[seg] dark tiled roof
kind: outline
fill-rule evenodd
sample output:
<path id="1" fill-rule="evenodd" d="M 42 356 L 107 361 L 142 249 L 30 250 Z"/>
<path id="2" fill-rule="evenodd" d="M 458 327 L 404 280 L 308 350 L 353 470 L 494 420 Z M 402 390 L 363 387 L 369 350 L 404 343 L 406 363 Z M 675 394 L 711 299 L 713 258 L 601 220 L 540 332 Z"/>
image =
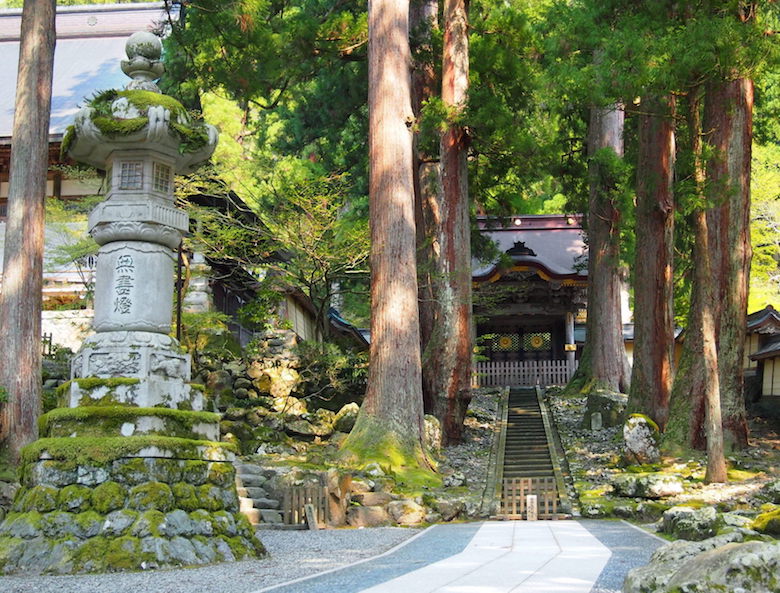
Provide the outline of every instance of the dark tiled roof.
<path id="1" fill-rule="evenodd" d="M 124 48 L 127 37 L 136 31 L 156 29 L 167 18 L 161 1 L 135 4 L 58 7 L 57 20 L 57 41 L 55 57 L 50 134 L 59 136 L 71 122 L 82 101 L 99 91 L 115 88 L 123 88 L 128 80 L 120 68 L 120 59 L 126 59 Z M 7 142 L 12 132 L 19 46 L 21 10 L 0 10 L 0 79 L 3 83 L 0 87 L 0 137 Z"/>
<path id="2" fill-rule="evenodd" d="M 523 215 L 500 220 L 479 219 L 478 223 L 482 234 L 487 236 L 496 244 L 499 251 L 508 255 L 516 266 L 540 271 L 541 275 L 557 279 L 569 279 L 583 282 L 587 280 L 587 247 L 585 243 L 579 217 L 570 215 Z M 472 265 L 472 275 L 475 280 L 489 280 L 501 273 L 499 262 L 485 264 L 475 261 Z"/>
<path id="3" fill-rule="evenodd" d="M 780 357 L 780 335 L 778 335 L 770 342 L 749 357 L 753 360 L 761 360 L 771 358 Z"/>
<path id="4" fill-rule="evenodd" d="M 773 334 L 780 334 L 780 313 L 771 305 L 765 306 L 765 308 L 750 314 L 747 317 L 747 333 Z"/>

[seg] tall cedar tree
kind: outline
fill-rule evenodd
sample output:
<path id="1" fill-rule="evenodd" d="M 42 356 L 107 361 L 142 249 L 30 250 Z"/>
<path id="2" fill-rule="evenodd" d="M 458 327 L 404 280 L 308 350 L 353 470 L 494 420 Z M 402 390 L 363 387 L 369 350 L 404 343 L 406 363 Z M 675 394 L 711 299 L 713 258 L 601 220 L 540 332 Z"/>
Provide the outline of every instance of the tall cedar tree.
<path id="1" fill-rule="evenodd" d="M 588 279 L 587 338 L 578 368 L 569 385 L 569 389 L 593 390 L 598 388 L 627 393 L 629 386 L 630 372 L 622 336 L 621 297 L 622 277 L 620 266 L 620 254 L 619 235 L 621 212 L 614 198 L 619 184 L 615 174 L 623 155 L 624 109 L 620 104 L 592 109 L 588 134 L 589 178 L 588 225 Z"/>
<path id="2" fill-rule="evenodd" d="M 437 329 L 437 308 L 434 293 L 434 272 L 433 259 L 438 245 L 433 239 L 438 222 L 438 206 L 441 183 L 438 155 L 426 153 L 421 146 L 419 130 L 414 133 L 413 155 L 414 161 L 413 168 L 415 196 L 415 208 L 419 313 L 422 357 L 422 388 L 425 413 L 432 413 L 435 394 L 435 375 L 427 367 L 428 345 L 434 342 L 434 336 Z M 433 37 L 438 28 L 438 0 L 410 0 L 410 43 L 413 55 L 412 86 L 412 107 L 416 120 L 420 120 L 425 103 L 435 97 L 439 79 L 433 63 Z"/>
<path id="3" fill-rule="evenodd" d="M 697 297 L 703 289 L 696 282 L 705 282 L 714 287 L 714 329 L 718 363 L 719 403 L 722 413 L 725 447 L 732 449 L 746 446 L 748 437 L 743 390 L 743 366 L 747 293 L 751 253 L 749 225 L 753 92 L 753 82 L 734 67 L 716 69 L 705 85 L 703 128 L 707 144 L 706 163 L 701 164 L 704 177 L 702 194 L 709 207 L 706 218 L 710 252 L 716 255 L 708 275 L 696 273 L 695 262 L 689 328 L 672 394 L 672 422 L 664 438 L 666 447 L 672 449 L 679 447 L 709 448 L 707 405 L 705 383 L 708 379 L 706 360 L 701 355 L 700 328 L 696 326 L 696 309 L 702 306 Z M 740 27 L 752 25 L 755 17 L 756 3 L 741 3 L 739 13 L 729 12 L 727 17 Z M 723 12 L 714 11 L 713 15 L 723 19 Z"/>
<path id="4" fill-rule="evenodd" d="M 436 194 L 439 202 L 432 207 L 429 219 L 435 219 L 430 237 L 436 247 L 431 254 L 435 330 L 426 346 L 425 383 L 432 400 L 432 413 L 441 423 L 443 444 L 460 443 L 465 415 L 471 396 L 471 260 L 468 183 L 468 133 L 459 121 L 466 103 L 469 80 L 469 66 L 467 2 L 463 0 L 444 0 L 442 83 L 442 103 L 449 112 L 449 121 L 440 142 L 441 192 Z"/>
<path id="5" fill-rule="evenodd" d="M 688 116 L 694 165 L 693 170 L 694 181 L 697 195 L 701 196 L 699 207 L 693 213 L 695 238 L 693 252 L 693 297 L 696 307 L 691 309 L 691 325 L 696 333 L 690 337 L 695 348 L 700 348 L 700 385 L 704 426 L 703 433 L 707 443 L 707 470 L 704 477 L 707 482 L 726 482 L 726 462 L 723 452 L 723 426 L 720 403 L 720 378 L 718 373 L 717 324 L 718 307 L 716 286 L 712 281 L 718 254 L 712 250 L 709 215 L 711 211 L 703 194 L 706 180 L 702 143 L 703 130 L 700 115 L 700 89 L 695 89 L 691 92 Z"/>
<path id="6" fill-rule="evenodd" d="M 0 334 L 3 338 L 0 360 L 0 386 L 7 390 L 8 401 L 0 407 L 0 437 L 6 441 L 12 460 L 18 459 L 20 448 L 37 438 L 37 418 L 40 412 L 41 382 L 41 306 L 44 235 L 44 205 L 48 165 L 48 144 L 54 51 L 56 39 L 55 28 L 56 1 L 52 0 L 25 0 L 23 8 L 9 185 L 8 210 L 0 303 Z"/>
<path id="7" fill-rule="evenodd" d="M 744 399 L 744 349 L 746 329 L 747 298 L 752 252 L 750 237 L 750 188 L 752 144 L 753 82 L 749 79 L 737 76 L 711 82 L 707 90 L 708 136 L 711 157 L 707 165 L 708 185 L 713 193 L 711 199 L 717 206 L 711 216 L 712 237 L 711 248 L 719 257 L 715 264 L 711 281 L 717 289 L 715 302 L 719 305 L 716 325 L 720 382 L 720 395 L 726 444 L 730 449 L 747 447 L 748 431 Z"/>
<path id="8" fill-rule="evenodd" d="M 636 229 L 636 246 L 634 272 L 634 353 L 628 409 L 648 414 L 662 429 L 666 426 L 673 378 L 674 351 L 673 278 L 675 200 L 673 194 L 675 151 L 675 100 L 673 96 L 658 97 L 652 95 L 641 102 L 639 124 L 635 225 Z"/>
<path id="9" fill-rule="evenodd" d="M 371 340 L 368 388 L 355 425 L 342 447 L 345 454 L 362 461 L 377 461 L 403 476 L 429 466 L 423 440 L 423 415 L 415 249 L 414 196 L 412 168 L 412 123 L 408 0 L 372 0 L 369 5 L 368 21 L 369 31 L 369 199 L 371 235 Z"/>

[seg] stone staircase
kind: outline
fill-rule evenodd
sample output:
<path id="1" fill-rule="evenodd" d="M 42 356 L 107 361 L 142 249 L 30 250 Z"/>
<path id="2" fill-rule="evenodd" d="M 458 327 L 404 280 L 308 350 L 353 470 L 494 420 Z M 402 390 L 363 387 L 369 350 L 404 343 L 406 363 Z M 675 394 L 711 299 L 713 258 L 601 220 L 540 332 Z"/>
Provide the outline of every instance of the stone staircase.
<path id="1" fill-rule="evenodd" d="M 554 436 L 553 429 L 542 407 L 539 395 L 534 387 L 516 387 L 509 391 L 502 438 L 503 452 L 503 461 L 500 465 L 501 491 L 498 516 L 502 518 L 514 519 L 535 517 L 549 519 L 570 518 L 570 505 L 566 494 L 559 462 L 553 443 Z M 527 495 L 536 495 L 538 507 L 529 514 Z"/>
<path id="2" fill-rule="evenodd" d="M 503 478 L 539 477 L 554 477 L 554 471 L 546 432 L 535 388 L 511 388 L 509 396 L 505 448 L 504 453 Z"/>
<path id="3" fill-rule="evenodd" d="M 271 497 L 265 487 L 269 477 L 262 466 L 237 460 L 235 464 L 236 470 L 236 484 L 240 507 L 240 511 L 249 519 L 250 523 L 258 529 L 281 529 L 285 528 L 283 515 L 280 509 L 280 501 Z"/>

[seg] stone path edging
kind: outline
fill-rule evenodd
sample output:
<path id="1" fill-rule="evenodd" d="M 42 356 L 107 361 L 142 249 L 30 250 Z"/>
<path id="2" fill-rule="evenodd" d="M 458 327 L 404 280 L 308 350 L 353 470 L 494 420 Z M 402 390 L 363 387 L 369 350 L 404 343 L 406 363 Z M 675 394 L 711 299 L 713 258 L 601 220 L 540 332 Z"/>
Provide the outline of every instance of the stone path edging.
<path id="1" fill-rule="evenodd" d="M 421 537 L 427 532 L 435 528 L 437 525 L 432 525 L 410 538 L 391 548 L 380 554 L 357 561 L 349 564 L 310 575 L 263 588 L 252 593 L 264 593 L 276 590 L 299 583 L 322 577 L 327 575 L 354 567 L 392 554 Z"/>

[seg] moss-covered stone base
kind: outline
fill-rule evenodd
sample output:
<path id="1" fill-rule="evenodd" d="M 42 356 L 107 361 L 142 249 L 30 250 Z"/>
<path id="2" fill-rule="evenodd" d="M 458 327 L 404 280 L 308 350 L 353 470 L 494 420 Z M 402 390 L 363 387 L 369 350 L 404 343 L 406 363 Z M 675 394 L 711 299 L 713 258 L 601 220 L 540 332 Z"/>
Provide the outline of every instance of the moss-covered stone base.
<path id="1" fill-rule="evenodd" d="M 27 464 L 22 471 L 22 487 L 17 494 L 11 511 L 0 526 L 0 573 L 51 573 L 56 574 L 132 570 L 195 565 L 257 557 L 265 553 L 245 515 L 240 514 L 235 485 L 235 470 L 231 462 L 149 457 L 120 457 L 104 461 L 76 464 L 69 460 L 38 460 Z"/>

